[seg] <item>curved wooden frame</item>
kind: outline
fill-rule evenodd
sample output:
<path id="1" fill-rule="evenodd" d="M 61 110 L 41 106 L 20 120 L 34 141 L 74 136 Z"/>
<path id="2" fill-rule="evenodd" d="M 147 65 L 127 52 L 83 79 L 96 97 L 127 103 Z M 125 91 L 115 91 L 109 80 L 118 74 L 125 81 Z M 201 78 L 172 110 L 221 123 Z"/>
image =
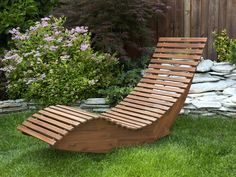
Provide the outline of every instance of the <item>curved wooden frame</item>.
<path id="1" fill-rule="evenodd" d="M 97 115 L 67 106 L 59 105 L 46 108 L 33 115 L 17 127 L 23 133 L 37 138 L 48 143 L 53 148 L 61 150 L 87 152 L 94 152 L 98 153 L 110 151 L 114 148 L 141 144 L 146 143 L 150 143 L 162 137 L 169 135 L 170 129 L 182 107 L 186 98 L 197 66 L 199 62 L 207 39 L 205 38 L 160 38 L 153 57 L 145 74 L 133 91 L 121 102 L 110 110 L 100 115 Z"/>

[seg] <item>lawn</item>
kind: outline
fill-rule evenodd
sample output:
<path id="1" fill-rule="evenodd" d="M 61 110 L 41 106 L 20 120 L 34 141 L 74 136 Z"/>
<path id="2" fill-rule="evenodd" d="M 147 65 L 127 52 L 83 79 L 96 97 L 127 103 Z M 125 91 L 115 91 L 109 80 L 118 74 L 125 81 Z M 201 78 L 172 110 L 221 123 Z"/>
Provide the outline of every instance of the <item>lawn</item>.
<path id="1" fill-rule="evenodd" d="M 152 144 L 129 148 L 118 149 L 106 154 L 73 153 L 56 151 L 48 148 L 46 144 L 36 139 L 23 135 L 16 130 L 16 126 L 24 120 L 31 112 L 20 113 L 0 116 L 0 177 L 78 177 L 82 176 L 87 177 L 142 177 L 184 177 L 221 177 L 236 176 L 236 119 L 216 118 L 212 118 L 202 117 L 198 118 L 188 117 L 183 117 L 178 118 L 172 130 L 172 135 L 165 138 Z"/>

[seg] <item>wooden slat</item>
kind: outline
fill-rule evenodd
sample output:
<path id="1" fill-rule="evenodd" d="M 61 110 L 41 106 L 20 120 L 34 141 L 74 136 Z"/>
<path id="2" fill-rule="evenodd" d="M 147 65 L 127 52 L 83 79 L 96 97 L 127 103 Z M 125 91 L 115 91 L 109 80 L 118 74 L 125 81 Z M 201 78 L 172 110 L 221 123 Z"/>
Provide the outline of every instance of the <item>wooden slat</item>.
<path id="1" fill-rule="evenodd" d="M 62 136 L 56 133 L 44 128 L 39 126 L 27 121 L 23 122 L 23 124 L 24 126 L 29 128 L 37 132 L 45 135 L 49 137 L 54 139 L 59 140 L 63 137 Z"/>
<path id="2" fill-rule="evenodd" d="M 50 108 L 52 108 L 61 112 L 70 114 L 71 115 L 78 117 L 82 119 L 88 120 L 92 119 L 92 117 L 79 113 L 73 112 L 73 111 L 62 108 L 55 106 L 50 106 Z"/>
<path id="3" fill-rule="evenodd" d="M 60 127 L 69 131 L 73 129 L 73 126 L 69 125 L 53 119 L 39 114 L 34 114 L 32 115 L 33 117 L 38 119 L 52 124 L 56 126 Z"/>
<path id="4" fill-rule="evenodd" d="M 37 138 L 51 145 L 54 145 L 56 141 L 43 135 L 32 130 L 22 125 L 20 125 L 16 128 L 19 128 L 17 129 L 27 134 Z"/>
<path id="5" fill-rule="evenodd" d="M 202 55 L 195 55 L 179 54 L 168 54 L 154 53 L 153 56 L 153 58 L 163 58 L 178 59 L 187 59 L 192 60 L 190 59 L 195 60 L 200 60 L 201 56 Z"/>
<path id="6" fill-rule="evenodd" d="M 157 90 L 153 90 L 152 88 L 150 89 L 151 88 L 136 87 L 135 86 L 134 91 L 135 91 L 147 93 L 151 94 L 155 94 L 155 93 L 159 95 L 164 96 L 178 98 L 180 97 L 180 94 L 178 94 L 170 92 L 161 91 Z"/>
<path id="7" fill-rule="evenodd" d="M 196 44 L 188 43 L 190 44 L 184 43 L 158 43 L 157 46 L 158 47 L 174 48 L 189 48 L 193 49 L 197 48 L 202 49 L 204 48 L 205 44 Z"/>
<path id="8" fill-rule="evenodd" d="M 27 119 L 29 121 L 42 127 L 44 127 L 50 130 L 58 133 L 62 135 L 64 135 L 68 133 L 69 132 L 63 129 L 48 123 L 42 121 L 31 117 Z"/>
<path id="9" fill-rule="evenodd" d="M 194 74 L 192 73 L 178 72 L 168 71 L 162 70 L 148 69 L 144 72 L 148 73 L 157 74 L 163 74 L 177 76 L 189 77 L 192 78 Z"/>
<path id="10" fill-rule="evenodd" d="M 169 109 L 169 107 L 168 106 L 164 106 L 157 103 L 156 104 L 156 100 L 154 99 L 143 99 L 143 97 L 140 97 L 132 95 L 129 95 L 123 100 L 131 103 L 133 103 L 141 105 L 148 106 L 160 109 L 165 110 L 165 111 Z"/>
<path id="11" fill-rule="evenodd" d="M 151 121 L 138 118 L 137 117 L 129 116 L 125 114 L 120 113 L 110 110 L 109 111 L 101 114 L 102 115 L 107 115 L 105 116 L 111 115 L 116 116 L 122 119 L 122 120 L 126 120 L 129 121 L 127 120 L 134 122 L 136 122 L 143 125 L 148 125 L 152 123 Z"/>
<path id="12" fill-rule="evenodd" d="M 172 86 L 182 88 L 187 88 L 187 86 L 189 85 L 178 82 L 166 81 L 159 80 L 147 79 L 146 79 L 144 78 L 140 80 L 140 83 L 143 83 L 156 84 L 167 86 Z"/>
<path id="13" fill-rule="evenodd" d="M 114 123 L 123 127 L 131 128 L 132 129 L 137 129 L 141 127 L 139 126 L 131 123 L 125 122 L 127 121 L 118 120 L 109 116 L 107 116 L 103 115 L 102 117 L 101 115 L 101 118 L 105 118 L 104 119 Z"/>
<path id="14" fill-rule="evenodd" d="M 175 64 L 182 65 L 197 66 L 198 64 L 198 62 L 191 61 L 181 60 L 167 60 L 161 59 L 163 60 L 157 59 L 152 59 L 151 62 L 152 63 L 167 64 Z"/>
<path id="15" fill-rule="evenodd" d="M 170 66 L 157 64 L 151 64 L 150 63 L 149 68 L 159 69 L 163 69 L 173 71 L 184 71 L 191 72 L 195 72 L 196 68 L 191 67 L 187 67 L 173 66 L 174 65 Z"/>
<path id="16" fill-rule="evenodd" d="M 172 37 L 174 38 L 168 37 L 162 37 L 157 41 L 162 42 L 189 42 L 198 43 L 200 42 L 205 43 L 207 40 L 207 38 L 192 38 L 194 37 L 188 38 L 184 38 Z"/>
<path id="17" fill-rule="evenodd" d="M 154 117 L 159 118 L 161 117 L 161 115 L 157 113 L 152 113 L 154 112 L 147 111 L 143 109 L 142 110 L 127 106 L 125 106 L 118 104 L 120 105 L 118 105 L 115 107 L 123 110 L 125 110 L 130 111 L 135 113 L 139 113 L 145 115 Z"/>
<path id="18" fill-rule="evenodd" d="M 52 108 L 44 108 L 44 110 L 45 110 L 52 113 L 62 116 L 75 121 L 82 122 L 86 122 L 86 119 L 81 118 L 67 113 L 62 112 Z"/>
<path id="19" fill-rule="evenodd" d="M 132 119 L 123 118 L 119 116 L 116 116 L 112 114 L 108 113 L 103 113 L 102 116 L 108 117 L 110 119 L 111 118 L 116 121 L 120 121 L 122 123 L 127 123 L 137 126 L 141 127 L 139 126 L 146 126 L 147 124 L 131 120 Z"/>
<path id="20" fill-rule="evenodd" d="M 201 55 L 202 53 L 202 49 L 183 49 L 167 48 L 156 48 L 155 51 L 155 53 L 170 53 L 185 54 L 197 54 Z"/>
<path id="21" fill-rule="evenodd" d="M 129 123 L 126 121 L 118 120 L 114 118 L 103 115 L 101 115 L 100 118 L 105 119 L 105 120 L 113 123 L 122 127 L 128 128 L 131 129 L 138 129 L 140 126 L 130 123 Z"/>
<path id="22" fill-rule="evenodd" d="M 184 93 L 185 91 L 186 90 L 177 87 L 161 86 L 151 84 L 141 83 L 140 83 L 136 86 L 141 87 L 150 88 L 160 90 L 169 91 L 169 92 Z"/>
<path id="23" fill-rule="evenodd" d="M 56 114 L 53 114 L 53 113 L 42 110 L 40 110 L 39 113 L 45 116 L 55 119 L 60 121 L 74 126 L 78 126 L 80 123 L 64 117 L 60 116 Z"/>
<path id="24" fill-rule="evenodd" d="M 150 94 L 143 93 L 134 91 L 129 95 L 134 95 L 138 96 L 143 97 L 143 99 L 147 98 L 148 99 L 156 99 L 156 103 L 167 106 L 172 106 L 173 104 L 176 100 L 177 99 L 168 99 L 168 101 L 166 100 L 167 98 L 165 97 L 153 94 L 152 95 Z M 172 101 L 169 101 L 170 100 Z"/>
<path id="25" fill-rule="evenodd" d="M 153 79 L 157 79 L 165 81 L 172 81 L 176 82 L 189 83 L 190 81 L 190 79 L 184 78 L 170 77 L 166 76 L 152 75 L 144 75 L 143 78 Z"/>
<path id="26" fill-rule="evenodd" d="M 141 110 L 145 110 L 153 112 L 160 114 L 164 114 L 166 112 L 160 109 L 155 108 L 142 105 L 135 104 L 124 101 L 123 101 L 118 104 L 120 105 L 129 106 L 130 107 L 137 108 Z"/>
<path id="27" fill-rule="evenodd" d="M 77 109 L 72 107 L 61 105 L 57 105 L 57 107 L 63 108 L 68 110 L 73 111 L 77 113 L 78 113 L 89 116 L 95 118 L 99 117 L 98 116 L 91 113 L 86 112 L 83 110 Z"/>
<path id="28" fill-rule="evenodd" d="M 117 112 L 122 113 L 133 116 L 146 120 L 154 121 L 158 120 L 154 117 L 148 116 L 141 114 L 128 111 L 126 111 L 115 107 L 110 110 Z"/>
<path id="29" fill-rule="evenodd" d="M 137 91 L 134 91 L 130 94 L 134 95 L 141 96 L 149 98 L 156 98 L 158 102 L 158 103 L 162 103 L 163 105 L 167 105 L 172 104 L 177 101 L 175 100 L 177 99 L 170 97 L 158 95 L 152 92 L 153 93 L 145 93 Z"/>

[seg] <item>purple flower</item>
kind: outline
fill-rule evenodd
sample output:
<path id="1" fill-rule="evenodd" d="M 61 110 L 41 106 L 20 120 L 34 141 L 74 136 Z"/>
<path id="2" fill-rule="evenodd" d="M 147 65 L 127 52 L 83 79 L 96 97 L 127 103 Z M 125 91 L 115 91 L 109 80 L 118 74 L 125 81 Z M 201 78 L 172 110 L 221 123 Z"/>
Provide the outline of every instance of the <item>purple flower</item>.
<path id="1" fill-rule="evenodd" d="M 49 25 L 47 21 L 42 21 L 42 26 L 45 27 Z"/>
<path id="2" fill-rule="evenodd" d="M 11 33 L 13 35 L 19 35 L 20 33 L 18 29 L 20 28 L 14 28 L 10 30 L 9 29 L 9 33 Z"/>
<path id="3" fill-rule="evenodd" d="M 44 18 L 42 18 L 41 21 L 49 21 L 51 19 L 47 17 Z"/>
<path id="4" fill-rule="evenodd" d="M 30 31 L 34 31 L 38 29 L 38 26 L 31 26 L 30 29 Z"/>
<path id="5" fill-rule="evenodd" d="M 59 47 L 55 46 L 50 46 L 50 50 L 53 51 L 54 51 Z"/>
<path id="6" fill-rule="evenodd" d="M 52 37 L 48 36 L 49 37 L 45 37 L 44 40 L 48 42 L 52 41 L 54 39 Z"/>
<path id="7" fill-rule="evenodd" d="M 73 30 L 77 33 L 82 33 L 80 34 L 84 33 L 88 32 L 88 31 L 87 27 L 81 26 L 82 27 L 77 27 Z"/>
<path id="8" fill-rule="evenodd" d="M 83 44 L 85 43 L 81 44 L 80 48 L 82 52 L 83 51 L 84 51 L 88 49 L 89 48 L 89 44 Z"/>

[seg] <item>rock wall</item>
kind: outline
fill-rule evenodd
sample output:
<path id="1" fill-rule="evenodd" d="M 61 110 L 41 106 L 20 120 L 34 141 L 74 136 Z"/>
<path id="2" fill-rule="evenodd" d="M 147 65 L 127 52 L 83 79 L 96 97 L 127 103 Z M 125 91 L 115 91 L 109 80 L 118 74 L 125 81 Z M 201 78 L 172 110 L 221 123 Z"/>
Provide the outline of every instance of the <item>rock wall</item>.
<path id="1" fill-rule="evenodd" d="M 216 114 L 233 117 L 236 117 L 236 67 L 226 62 L 222 63 L 217 63 L 210 60 L 204 60 L 197 66 L 197 72 L 194 77 L 192 87 L 191 85 L 190 91 L 186 100 L 185 105 L 181 112 L 181 113 L 186 114 L 216 115 Z"/>
<path id="2" fill-rule="evenodd" d="M 10 113 L 15 112 L 21 111 L 28 110 L 36 109 L 36 105 L 34 103 L 30 103 L 26 102 L 22 99 L 18 99 L 16 100 L 12 100 L 0 101 L 0 114 Z"/>

